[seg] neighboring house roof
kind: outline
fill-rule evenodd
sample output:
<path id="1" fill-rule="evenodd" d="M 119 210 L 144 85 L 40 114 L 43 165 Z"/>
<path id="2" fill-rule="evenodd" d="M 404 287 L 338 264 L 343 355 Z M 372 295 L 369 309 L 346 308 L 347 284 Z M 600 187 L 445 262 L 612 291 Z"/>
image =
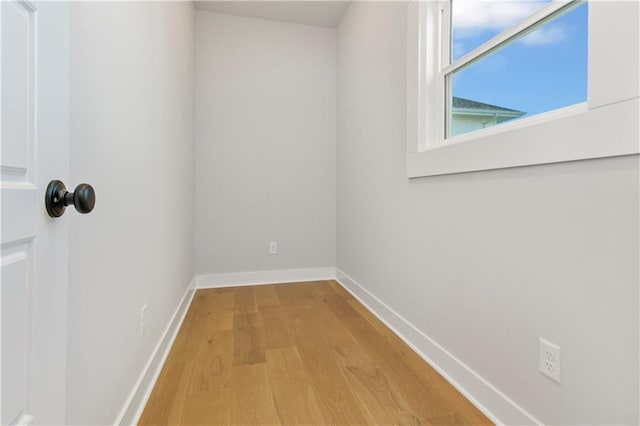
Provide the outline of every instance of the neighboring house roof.
<path id="1" fill-rule="evenodd" d="M 479 115 L 493 115 L 514 117 L 518 117 L 526 114 L 525 112 L 475 101 L 454 96 L 452 101 L 453 113 Z"/>

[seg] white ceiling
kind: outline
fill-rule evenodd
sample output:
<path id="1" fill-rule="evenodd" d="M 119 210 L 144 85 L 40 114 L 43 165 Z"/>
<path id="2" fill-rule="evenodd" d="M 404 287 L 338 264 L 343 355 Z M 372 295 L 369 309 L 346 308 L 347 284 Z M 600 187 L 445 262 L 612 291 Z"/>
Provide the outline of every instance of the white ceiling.
<path id="1" fill-rule="evenodd" d="M 348 7 L 349 1 L 245 1 L 241 0 L 227 1 L 215 1 L 195 0 L 195 9 L 220 13 L 278 21 L 301 24 L 328 27 L 336 27 Z"/>

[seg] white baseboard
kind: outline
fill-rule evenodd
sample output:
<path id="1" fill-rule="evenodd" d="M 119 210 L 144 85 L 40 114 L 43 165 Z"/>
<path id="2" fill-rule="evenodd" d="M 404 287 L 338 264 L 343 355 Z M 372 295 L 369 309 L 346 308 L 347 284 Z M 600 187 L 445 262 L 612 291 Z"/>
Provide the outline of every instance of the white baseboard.
<path id="1" fill-rule="evenodd" d="M 285 283 L 322 280 L 335 279 L 335 267 L 324 267 L 322 268 L 294 269 L 230 273 L 198 275 L 195 278 L 196 288 L 200 289 L 229 287 L 281 283 Z"/>
<path id="2" fill-rule="evenodd" d="M 130 393 L 114 423 L 116 425 L 135 425 L 139 420 L 159 376 L 168 355 L 195 293 L 195 279 L 192 280 L 171 319 L 133 388 Z"/>
<path id="3" fill-rule="evenodd" d="M 514 424 L 521 425 L 542 423 L 440 345 L 384 303 L 362 286 L 339 269 L 336 269 L 336 280 L 406 343 L 492 421 L 497 424 Z"/>

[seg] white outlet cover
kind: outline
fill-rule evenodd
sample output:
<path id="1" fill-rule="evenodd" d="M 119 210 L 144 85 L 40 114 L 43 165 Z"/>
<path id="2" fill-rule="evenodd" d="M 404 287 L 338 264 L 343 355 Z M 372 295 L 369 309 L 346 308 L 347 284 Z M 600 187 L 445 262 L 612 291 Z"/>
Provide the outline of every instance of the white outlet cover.
<path id="1" fill-rule="evenodd" d="M 539 343 L 539 371 L 560 384 L 561 363 L 560 352 L 560 347 L 544 339 L 540 338 Z"/>
<path id="2" fill-rule="evenodd" d="M 269 242 L 269 254 L 273 255 L 278 253 L 278 243 L 276 242 Z"/>

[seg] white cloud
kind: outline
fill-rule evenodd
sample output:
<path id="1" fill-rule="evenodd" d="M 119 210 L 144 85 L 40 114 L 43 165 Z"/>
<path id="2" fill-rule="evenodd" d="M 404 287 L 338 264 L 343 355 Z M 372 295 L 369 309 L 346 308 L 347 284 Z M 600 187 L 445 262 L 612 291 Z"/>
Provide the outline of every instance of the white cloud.
<path id="1" fill-rule="evenodd" d="M 567 38 L 567 32 L 564 27 L 557 25 L 549 25 L 538 29 L 521 39 L 522 43 L 528 46 L 533 46 L 553 44 L 562 41 Z"/>
<path id="2" fill-rule="evenodd" d="M 496 31 L 501 31 L 519 22 L 528 17 L 548 4 L 549 0 L 509 0 L 505 1 L 485 0 L 455 0 L 453 3 L 453 26 L 458 37 L 470 37 L 487 30 Z"/>

